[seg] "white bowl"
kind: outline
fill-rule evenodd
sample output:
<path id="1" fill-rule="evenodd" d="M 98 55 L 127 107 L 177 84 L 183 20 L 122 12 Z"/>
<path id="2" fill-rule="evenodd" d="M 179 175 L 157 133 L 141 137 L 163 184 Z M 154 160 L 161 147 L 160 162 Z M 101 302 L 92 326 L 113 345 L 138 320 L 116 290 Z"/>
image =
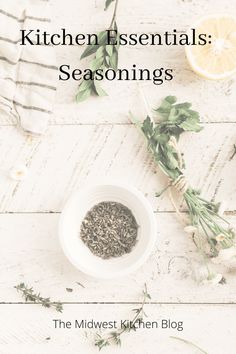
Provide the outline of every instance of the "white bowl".
<path id="1" fill-rule="evenodd" d="M 70 198 L 62 212 L 59 225 L 59 232 L 61 244 L 64 252 L 72 264 L 82 272 L 94 277 L 104 279 L 110 279 L 125 276 L 138 269 L 147 259 L 153 250 L 156 238 L 156 219 L 149 203 L 145 197 L 136 189 L 130 186 L 106 184 L 104 185 L 95 185 L 88 188 L 79 190 Z M 138 240 L 131 252 L 120 257 L 105 260 L 94 255 L 79 237 L 81 224 L 87 212 L 96 204 L 103 201 L 112 201 L 121 203 L 131 210 L 139 226 L 138 231 Z"/>

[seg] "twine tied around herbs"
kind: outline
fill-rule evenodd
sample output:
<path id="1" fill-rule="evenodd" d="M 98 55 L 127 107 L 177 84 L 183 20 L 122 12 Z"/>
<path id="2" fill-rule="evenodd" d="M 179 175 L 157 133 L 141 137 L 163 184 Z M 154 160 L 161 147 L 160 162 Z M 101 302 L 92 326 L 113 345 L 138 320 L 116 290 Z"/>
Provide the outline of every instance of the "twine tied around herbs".
<path id="1" fill-rule="evenodd" d="M 183 197 L 184 194 L 190 187 L 189 183 L 183 171 L 184 165 L 183 158 L 178 146 L 176 139 L 173 135 L 171 137 L 168 143 L 170 145 L 174 148 L 178 157 L 179 167 L 180 171 L 181 169 L 181 174 L 174 180 L 169 177 L 165 171 L 161 166 L 159 166 L 162 171 L 168 178 L 169 183 L 167 189 L 168 187 L 168 192 L 171 203 L 175 210 L 176 214 L 177 214 L 179 219 L 182 223 L 184 226 L 189 225 L 189 220 L 185 217 L 184 217 L 176 203 L 174 195 L 172 191 L 172 187 L 173 188 Z"/>
<path id="2" fill-rule="evenodd" d="M 184 194 L 190 187 L 189 183 L 186 177 L 183 172 L 184 164 L 182 154 L 179 149 L 175 136 L 171 136 L 169 143 L 175 150 L 178 156 L 179 166 L 180 171 L 181 169 L 181 173 L 177 179 L 173 180 L 169 178 L 170 189 L 169 190 L 169 197 L 172 204 L 180 220 L 183 224 L 185 226 L 189 224 L 189 223 L 188 219 L 182 215 L 179 208 L 176 204 L 174 196 L 172 192 L 172 186 L 182 197 Z"/>
<path id="3" fill-rule="evenodd" d="M 188 189 L 190 187 L 186 177 L 184 174 L 183 170 L 184 166 L 184 162 L 183 159 L 182 154 L 179 149 L 176 139 L 174 136 L 171 136 L 170 140 L 169 141 L 169 145 L 171 145 L 175 150 L 177 154 L 179 163 L 179 169 L 180 169 L 182 174 L 180 174 L 178 178 L 174 180 L 170 180 L 170 184 L 181 194 L 184 194 Z"/>
<path id="4" fill-rule="evenodd" d="M 178 146 L 176 139 L 174 136 L 171 136 L 171 137 L 168 143 L 174 148 L 177 154 L 178 158 L 179 165 L 179 169 L 180 169 L 182 174 L 176 179 L 174 180 L 170 180 L 170 184 L 181 194 L 183 194 L 188 190 L 189 186 L 189 184 L 183 172 L 184 164 L 183 158 Z"/>
<path id="5" fill-rule="evenodd" d="M 180 210 L 175 201 L 175 199 L 171 188 L 173 187 L 183 196 L 189 187 L 188 183 L 184 175 L 182 175 L 176 180 L 171 182 L 169 192 L 169 196 L 171 203 L 175 210 L 177 215 L 178 215 L 179 219 L 184 226 L 188 226 L 189 225 L 189 221 L 187 217 L 183 216 L 183 215 Z"/>
<path id="6" fill-rule="evenodd" d="M 184 174 L 181 175 L 175 180 L 171 182 L 171 186 L 173 186 L 179 193 L 183 195 L 189 188 L 189 184 Z"/>
<path id="7" fill-rule="evenodd" d="M 183 156 L 180 151 L 177 143 L 182 133 L 187 132 L 200 132 L 202 129 L 199 113 L 191 108 L 191 103 L 187 102 L 178 103 L 176 96 L 168 96 L 163 99 L 159 107 L 151 111 L 146 98 L 142 90 L 140 92 L 148 114 L 143 121 L 137 120 L 131 113 L 132 121 L 138 129 L 139 128 L 146 140 L 149 151 L 152 155 L 156 163 L 167 177 L 169 182 L 167 187 L 164 191 L 169 189 L 169 197 L 179 219 L 184 225 L 184 229 L 187 233 L 192 235 L 193 241 L 199 251 L 205 260 L 214 258 L 220 256 L 221 252 L 226 249 L 234 249 L 236 246 L 236 231 L 224 217 L 218 213 L 220 204 L 206 199 L 202 196 L 199 190 L 190 186 L 185 175 L 185 165 Z M 187 209 L 187 214 L 181 214 L 179 205 L 176 205 L 176 196 L 173 192 L 174 188 L 182 197 Z M 156 123 L 152 113 L 154 113 L 161 119 Z"/>

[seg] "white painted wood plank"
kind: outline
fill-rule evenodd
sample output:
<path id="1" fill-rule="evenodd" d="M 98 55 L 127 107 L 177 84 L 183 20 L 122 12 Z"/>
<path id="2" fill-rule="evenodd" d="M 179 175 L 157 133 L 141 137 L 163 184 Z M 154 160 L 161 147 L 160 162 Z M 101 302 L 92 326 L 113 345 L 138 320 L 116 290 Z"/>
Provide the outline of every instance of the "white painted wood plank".
<path id="1" fill-rule="evenodd" d="M 193 73 L 188 64 L 182 47 L 138 47 L 133 48 L 125 47 L 120 48 L 120 68 L 131 68 L 134 63 L 141 68 L 147 67 L 151 70 L 162 67 L 167 68 L 173 68 L 175 77 L 172 82 L 167 82 L 160 86 L 150 83 L 148 91 L 152 104 L 161 100 L 165 95 L 176 94 L 181 99 L 192 101 L 199 110 L 203 121 L 236 121 L 233 113 L 236 108 L 236 84 L 234 79 L 217 82 L 204 80 Z M 111 122 L 116 123 L 128 123 L 127 113 L 131 110 L 141 114 L 143 108 L 136 82 L 104 82 L 104 87 L 110 95 L 106 98 L 91 98 L 85 102 L 78 104 L 74 102 L 79 82 L 71 80 L 66 82 L 58 82 L 58 89 L 54 114 L 51 120 L 52 124 L 82 124 Z M 119 22 L 121 31 L 125 33 L 156 32 L 176 28 L 182 30 L 192 25 L 192 20 L 213 11 L 226 12 L 232 12 L 234 5 L 231 0 L 224 1 L 224 3 L 211 0 L 192 1 L 170 0 L 159 3 L 155 0 L 149 0 L 144 8 L 142 1 L 120 1 L 120 11 Z M 86 33 L 92 33 L 104 28 L 110 20 L 111 12 L 103 12 L 104 0 L 86 2 L 74 1 L 66 8 L 63 2 L 53 1 L 54 22 L 53 31 L 59 31 L 62 27 L 74 34 L 79 32 Z M 80 56 L 84 48 L 76 46 L 72 47 L 57 46 L 58 65 L 68 64 L 73 68 L 88 69 L 89 60 L 80 61 Z M 0 125 L 15 124 L 14 119 L 1 114 Z M 114 102 L 116 102 L 116 106 L 114 110 Z"/>
<path id="2" fill-rule="evenodd" d="M 129 0 L 129 3 L 123 0 L 119 2 L 118 21 L 120 27 L 124 32 L 129 31 L 136 32 L 140 32 L 140 24 L 145 31 L 164 31 L 170 29 L 176 28 L 180 30 L 184 30 L 188 28 L 200 17 L 208 14 L 215 13 L 227 12 L 231 13 L 235 11 L 234 3 L 230 0 L 225 0 L 224 2 L 211 0 L 194 0 L 190 1 L 178 0 L 167 0 L 163 2 L 155 0 L 148 0 L 145 4 L 140 0 Z M 106 26 L 109 26 L 112 14 L 112 5 L 108 12 L 103 11 L 105 0 L 93 0 L 88 2 L 80 1 L 71 1 L 70 6 L 66 7 L 64 3 L 56 0 L 52 0 L 52 6 L 54 13 L 54 28 L 62 27 L 69 28 L 75 33 L 81 28 L 91 32 L 102 29 Z"/>
<path id="3" fill-rule="evenodd" d="M 63 253 L 58 240 L 58 227 L 59 215 L 51 214 L 14 214 L 0 215 L 0 302 L 20 302 L 25 301 L 13 287 L 23 281 L 46 297 L 50 296 L 54 301 L 73 302 L 133 302 L 138 300 L 137 296 L 146 282 L 154 302 L 175 303 L 236 303 L 235 287 L 236 283 L 235 273 L 220 268 L 215 270 L 224 273 L 228 283 L 221 285 L 198 285 L 194 279 L 194 275 L 201 265 L 201 259 L 188 235 L 183 230 L 182 226 L 174 214 L 158 213 L 156 215 L 158 225 L 157 240 L 155 250 L 147 262 L 136 272 L 126 278 L 107 281 L 98 280 L 86 276 L 71 265 Z M 231 224 L 236 226 L 236 217 L 230 217 Z M 65 288 L 72 288 L 73 292 L 68 292 Z"/>
<path id="4" fill-rule="evenodd" d="M 165 186 L 166 182 L 147 153 L 143 140 L 134 127 L 125 125 L 128 121 L 127 112 L 131 109 L 141 118 L 144 108 L 135 83 L 103 83 L 110 96 L 102 99 L 92 99 L 80 105 L 73 103 L 78 83 L 70 81 L 69 83 L 59 84 L 55 112 L 47 135 L 41 139 L 22 136 L 12 125 L 16 123 L 8 117 L 0 116 L 0 176 L 1 180 L 0 199 L 0 212 L 20 212 L 24 214 L 0 214 L 0 302 L 22 301 L 13 286 L 22 281 L 56 300 L 71 302 L 134 302 L 138 300 L 143 284 L 147 282 L 153 301 L 176 303 L 191 302 L 228 303 L 235 302 L 235 272 L 226 273 L 227 284 L 214 286 L 199 286 L 192 280 L 192 270 L 199 259 L 192 243 L 184 233 L 174 214 L 162 212 L 173 210 L 166 195 L 157 200 L 153 195 Z M 108 282 L 102 282 L 86 277 L 72 266 L 63 255 L 58 241 L 57 230 L 59 215 L 33 213 L 37 212 L 60 212 L 66 200 L 75 189 L 82 187 L 95 179 L 115 179 L 131 183 L 142 191 L 152 203 L 153 209 L 162 211 L 156 215 L 159 227 L 156 249 L 148 261 L 139 271 L 127 278 Z M 143 48 L 121 48 L 120 67 L 131 67 L 133 63 L 153 69 L 158 66 L 174 66 L 176 77 L 173 82 L 159 87 L 149 84 L 143 88 L 150 106 L 155 106 L 166 94 L 176 94 L 180 99 L 192 101 L 201 114 L 203 122 L 235 122 L 236 96 L 235 81 L 209 82 L 198 78 L 189 68 L 182 48 Z M 235 214 L 235 183 L 236 171 L 235 160 L 229 161 L 235 139 L 235 124 L 206 124 L 203 133 L 186 135 L 181 142 L 181 147 L 185 153 L 188 177 L 195 187 L 201 188 L 206 197 L 214 197 L 218 200 L 224 199 L 228 204 L 228 210 Z M 83 331 L 55 331 L 52 327 L 52 320 L 57 314 L 37 306 L 25 305 L 0 305 L 0 352 L 4 354 L 23 353 L 74 353 L 78 351 L 90 354 L 97 352 L 85 337 Z M 145 4 L 139 0 L 120 0 L 119 25 L 122 32 L 152 32 L 176 29 L 184 30 L 190 26 L 196 18 L 211 12 L 233 12 L 235 5 L 232 1 L 196 0 L 191 1 L 171 0 L 160 2 L 150 0 Z M 211 354 L 235 353 L 235 342 L 233 330 L 235 326 L 235 306 L 205 305 L 149 305 L 147 311 L 152 319 L 166 317 L 185 321 L 185 330 L 177 335 L 193 341 Z M 72 1 L 68 7 L 59 1 L 53 0 L 54 20 L 54 29 L 65 27 L 72 32 L 91 32 L 103 29 L 112 14 L 103 12 L 104 0 Z M 177 333 L 172 331 L 154 333 L 147 330 L 126 337 L 124 346 L 118 350 L 112 348 L 112 353 L 153 353 L 154 345 L 162 353 L 198 353 L 191 348 L 168 338 Z M 71 305 L 65 305 L 65 311 L 61 318 L 71 320 L 76 317 L 102 319 L 116 318 L 127 317 L 133 305 Z M 67 63 L 74 67 L 86 68 L 87 63 L 78 61 L 83 48 L 57 48 L 58 63 Z M 8 178 L 9 169 L 19 161 L 29 166 L 29 177 L 19 184 Z M 236 225 L 236 217 L 229 217 L 232 224 Z M 65 290 L 69 287 L 73 289 L 72 294 Z M 45 341 L 50 335 L 51 341 Z M 94 126 L 103 123 L 107 125 Z"/>
<path id="5" fill-rule="evenodd" d="M 0 212 L 27 212 L 61 211 L 67 199 L 73 191 L 90 183 L 116 180 L 120 182 L 129 183 L 138 188 L 146 195 L 152 204 L 154 210 L 173 210 L 166 193 L 160 198 L 155 198 L 155 193 L 163 189 L 167 183 L 166 177 L 158 170 L 147 150 L 145 141 L 137 129 L 133 125 L 71 126 L 51 126 L 46 137 L 39 138 L 26 137 L 18 132 L 14 127 L 1 127 L 0 132 L 1 137 L 0 146 L 1 154 L 0 158 L 1 170 Z M 185 134 L 181 140 L 180 147 L 185 154 L 186 164 L 186 174 L 191 184 L 196 188 L 202 189 L 203 195 L 209 198 L 215 197 L 218 201 L 226 200 L 228 210 L 236 210 L 235 202 L 236 188 L 235 183 L 236 169 L 235 160 L 229 161 L 235 141 L 235 124 L 207 124 L 202 132 L 197 134 Z M 20 182 L 13 181 L 9 177 L 9 170 L 17 163 L 26 164 L 29 168 L 29 173 L 26 179 Z"/>
<path id="6" fill-rule="evenodd" d="M 236 100 L 235 80 L 228 80 L 221 82 L 207 81 L 197 77 L 191 70 L 185 58 L 183 47 L 168 47 L 164 46 L 155 48 L 147 47 L 138 47 L 132 48 L 122 47 L 120 51 L 120 68 L 130 68 L 134 62 L 139 67 L 146 67 L 151 69 L 161 67 L 173 67 L 175 72 L 175 78 L 172 83 L 165 83 L 161 86 L 151 85 L 149 92 L 159 99 L 168 94 L 179 94 L 181 99 L 189 100 L 197 103 L 204 121 L 235 121 L 234 115 Z M 180 31 L 185 30 L 193 25 L 194 21 L 200 17 L 213 12 L 234 12 L 234 5 L 231 0 L 223 2 L 211 0 L 192 1 L 172 0 L 161 2 L 150 0 L 144 6 L 142 1 L 133 0 L 129 1 L 120 1 L 119 5 L 118 20 L 120 31 L 124 33 L 143 33 L 171 31 L 175 28 Z M 126 122 L 128 110 L 141 107 L 140 100 L 136 85 L 129 82 L 114 84 L 115 83 L 104 84 L 109 94 L 108 98 L 90 100 L 90 105 L 84 102 L 78 106 L 74 101 L 77 86 L 76 82 L 59 84 L 57 99 L 59 104 L 56 109 L 53 122 Z M 63 4 L 54 3 L 55 15 L 55 29 L 63 27 L 70 29 L 71 33 L 76 33 L 82 29 L 85 33 L 94 33 L 95 29 L 103 30 L 109 21 L 112 11 L 104 12 L 104 0 L 99 0 L 89 3 L 75 2 L 65 10 Z M 83 48 L 72 48 L 66 49 L 58 46 L 58 64 L 69 63 L 73 68 L 85 68 L 87 61 L 80 63 L 79 58 Z M 116 108 L 114 113 L 113 104 L 115 100 Z M 74 104 L 68 108 L 68 103 Z"/>
<path id="7" fill-rule="evenodd" d="M 184 48 L 137 48 L 124 48 L 120 49 L 120 69 L 131 69 L 133 64 L 137 64 L 137 68 L 149 68 L 151 72 L 158 68 L 174 68 L 174 79 L 169 82 L 165 82 L 161 85 L 156 85 L 151 82 L 139 81 L 146 95 L 151 108 L 157 107 L 162 99 L 168 95 L 176 95 L 180 100 L 192 102 L 195 109 L 199 111 L 202 121 L 207 122 L 236 122 L 235 116 L 233 113 L 236 108 L 236 82 L 232 79 L 217 82 L 205 80 L 198 77 L 190 68 L 185 57 Z M 79 124 L 124 123 L 129 122 L 128 114 L 130 110 L 139 115 L 146 115 L 145 108 L 138 87 L 138 81 L 114 81 L 108 82 L 104 81 L 103 86 L 110 96 L 103 97 L 93 97 L 79 104 L 75 103 L 75 98 L 78 88 L 79 82 L 71 79 L 64 82 L 58 80 L 58 88 L 54 113 L 50 122 L 52 124 Z M 78 68 L 82 70 L 88 68 L 89 64 L 88 59 L 81 63 L 79 59 L 83 49 L 74 47 L 65 49 L 66 48 L 57 48 L 59 65 L 70 65 L 71 70 Z M 0 119 L 0 125 L 15 124 L 16 122 L 9 117 L 1 114 Z"/>
<path id="8" fill-rule="evenodd" d="M 54 352 L 58 354 L 66 353 L 71 354 L 77 352 L 89 354 L 98 353 L 98 349 L 93 346 L 93 339 L 95 330 L 91 330 L 75 329 L 53 329 L 53 319 L 61 319 L 65 321 L 86 320 L 104 321 L 109 320 L 120 322 L 130 316 L 133 305 L 112 306 L 112 315 L 111 306 L 105 305 L 94 306 L 74 305 L 67 305 L 62 315 L 34 306 L 20 306 L 14 307 L 0 306 L 0 328 L 1 332 L 0 343 L 0 350 L 2 354 L 13 354 L 17 353 L 32 354 L 50 353 Z M 159 306 L 147 305 L 146 310 L 148 316 L 147 320 L 160 322 L 164 319 L 170 319 L 174 321 L 183 321 L 185 329 L 181 332 L 168 329 L 140 329 L 130 334 L 124 334 L 121 348 L 113 346 L 104 349 L 103 353 L 136 354 L 149 354 L 153 353 L 154 348 L 158 348 L 158 352 L 165 354 L 175 353 L 180 354 L 200 354 L 199 350 L 169 337 L 174 336 L 187 339 L 198 345 L 208 353 L 220 354 L 224 353 L 235 354 L 235 338 L 234 334 L 236 310 L 235 306 Z"/>
<path id="9" fill-rule="evenodd" d="M 134 63 L 139 68 L 148 68 L 152 72 L 158 68 L 173 68 L 174 72 L 174 79 L 169 82 L 165 82 L 161 85 L 156 85 L 152 82 L 139 81 L 139 85 L 144 85 L 144 90 L 148 98 L 150 105 L 150 109 L 158 106 L 161 100 L 168 95 L 176 95 L 180 100 L 192 102 L 195 109 L 199 111 L 202 121 L 207 122 L 235 122 L 235 117 L 233 113 L 236 108 L 236 82 L 232 79 L 215 82 L 199 78 L 190 68 L 185 57 L 184 48 L 168 48 L 141 48 L 137 49 L 121 48 L 120 53 L 120 68 L 131 69 Z M 108 82 L 104 82 L 103 86 L 109 94 L 109 97 L 97 98 L 92 98 L 79 104 L 75 103 L 75 97 L 79 82 L 70 80 L 65 82 L 59 82 L 57 96 L 57 103 L 52 121 L 53 124 L 70 123 L 100 123 L 105 122 L 124 123 L 128 122 L 128 112 L 131 110 L 140 115 L 145 114 L 144 105 L 138 87 L 138 81 Z M 66 51 L 61 48 L 58 56 L 60 64 L 66 64 L 74 68 L 84 69 L 88 66 L 88 62 L 79 62 L 78 56 L 81 52 L 76 48 L 72 48 Z"/>

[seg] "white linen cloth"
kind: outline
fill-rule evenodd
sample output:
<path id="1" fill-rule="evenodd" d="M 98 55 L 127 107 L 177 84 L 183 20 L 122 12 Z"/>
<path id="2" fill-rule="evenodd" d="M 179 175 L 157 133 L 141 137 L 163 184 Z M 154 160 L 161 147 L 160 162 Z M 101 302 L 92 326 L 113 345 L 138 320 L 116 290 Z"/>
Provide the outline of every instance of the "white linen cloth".
<path id="1" fill-rule="evenodd" d="M 50 26 L 50 8 L 48 0 L 0 0 L 0 109 L 7 113 L 12 115 L 17 118 L 23 130 L 38 134 L 44 133 L 47 127 L 48 121 L 52 112 L 56 88 L 57 74 L 57 69 L 55 53 L 53 46 L 40 45 L 38 46 L 28 44 L 24 46 L 21 45 L 21 30 L 35 30 L 39 29 L 51 33 Z"/>

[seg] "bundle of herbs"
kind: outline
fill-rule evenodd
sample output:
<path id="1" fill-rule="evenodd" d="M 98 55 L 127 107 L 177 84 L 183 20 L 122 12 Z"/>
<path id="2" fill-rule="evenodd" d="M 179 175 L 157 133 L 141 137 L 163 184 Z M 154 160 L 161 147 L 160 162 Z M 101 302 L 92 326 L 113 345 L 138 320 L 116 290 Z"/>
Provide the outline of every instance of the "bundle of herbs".
<path id="1" fill-rule="evenodd" d="M 177 103 L 176 97 L 172 96 L 168 96 L 163 101 L 161 105 L 155 111 L 161 119 L 155 123 L 148 115 L 142 123 L 134 119 L 134 123 L 140 128 L 147 141 L 149 150 L 153 156 L 157 164 L 169 179 L 169 187 L 175 187 L 182 195 L 188 210 L 187 224 L 185 227 L 185 231 L 191 234 L 197 247 L 203 255 L 213 259 L 218 259 L 224 251 L 231 253 L 235 250 L 235 231 L 230 225 L 219 213 L 220 204 L 205 200 L 201 195 L 199 190 L 192 188 L 188 183 L 184 173 L 185 164 L 183 158 L 183 154 L 180 153 L 178 146 L 178 141 L 182 133 L 186 132 L 199 132 L 202 128 L 200 124 L 199 113 L 191 109 L 191 104 L 187 102 L 181 103 Z M 170 192 L 170 196 L 175 207 L 179 213 L 172 194 Z"/>

